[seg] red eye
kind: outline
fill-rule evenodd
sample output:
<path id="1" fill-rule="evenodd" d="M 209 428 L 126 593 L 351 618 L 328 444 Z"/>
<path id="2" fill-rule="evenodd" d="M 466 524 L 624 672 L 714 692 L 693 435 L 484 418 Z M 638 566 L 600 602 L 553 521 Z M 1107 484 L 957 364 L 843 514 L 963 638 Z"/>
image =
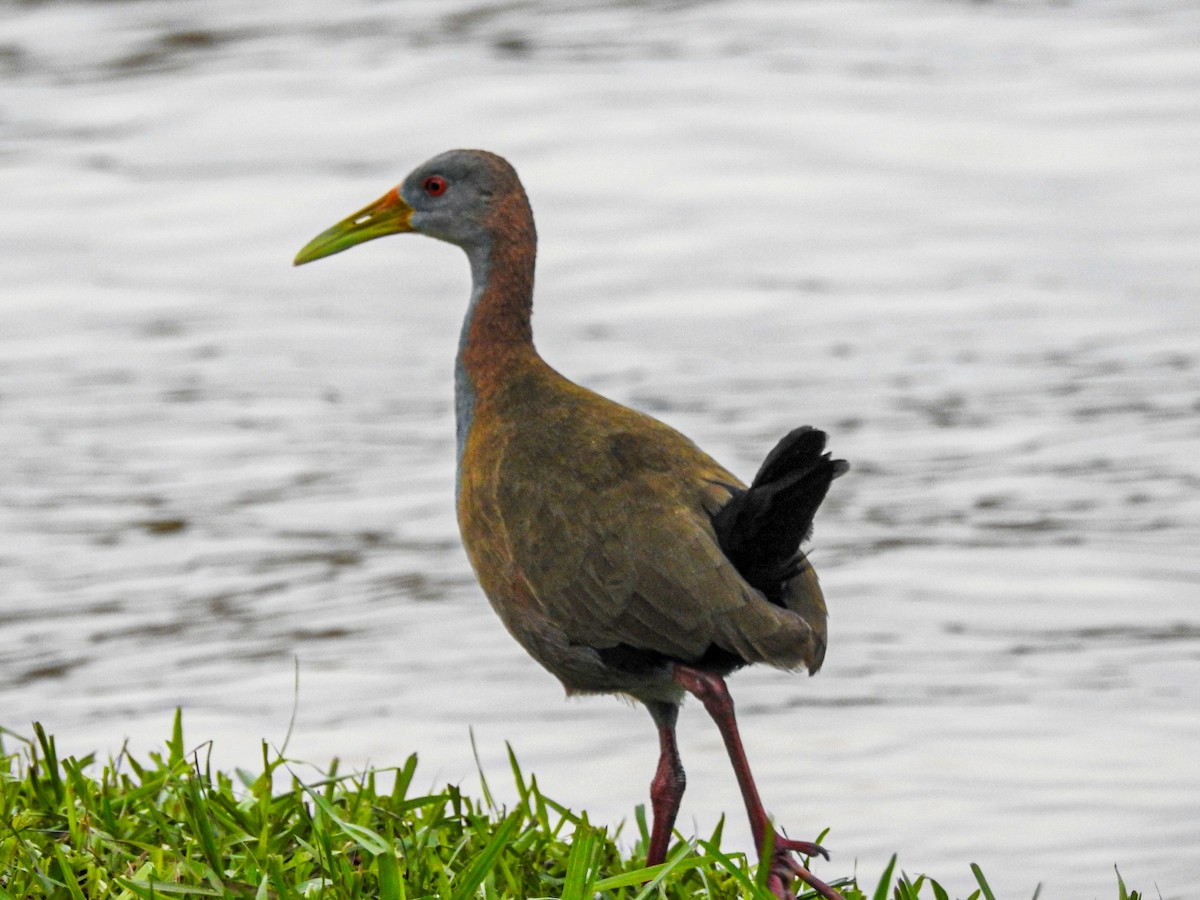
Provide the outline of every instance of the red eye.
<path id="1" fill-rule="evenodd" d="M 435 175 L 427 178 L 423 183 L 423 187 L 427 194 L 431 196 L 439 196 L 443 194 L 447 188 L 447 183 L 445 179 L 440 176 Z"/>

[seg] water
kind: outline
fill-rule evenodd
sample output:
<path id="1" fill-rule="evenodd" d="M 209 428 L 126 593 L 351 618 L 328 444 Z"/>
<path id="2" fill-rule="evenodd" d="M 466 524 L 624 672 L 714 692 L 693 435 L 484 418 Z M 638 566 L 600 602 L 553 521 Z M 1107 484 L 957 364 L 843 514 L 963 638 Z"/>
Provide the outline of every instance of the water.
<path id="1" fill-rule="evenodd" d="M 814 551 L 832 607 L 830 655 L 817 679 L 750 670 L 732 684 L 768 808 L 799 838 L 831 825 L 832 876 L 856 868 L 870 882 L 890 855 L 966 894 L 976 860 L 1002 896 L 1114 897 L 1116 863 L 1131 887 L 1188 897 L 1200 872 L 1200 560 L 1200 322 L 1200 15 L 1191 3 L 516 3 L 146 3 L 10 5 L 0 21 L 0 723 L 23 734 L 40 719 L 70 752 L 154 747 L 181 705 L 192 741 L 214 740 L 217 763 L 254 765 L 260 739 L 282 743 L 301 676 L 290 756 L 389 766 L 417 750 L 427 784 L 474 781 L 468 727 L 494 783 L 504 781 L 506 740 L 551 796 L 614 824 L 644 800 L 657 749 L 646 713 L 602 697 L 572 701 L 506 637 L 475 587 L 453 525 L 451 362 L 468 283 L 460 252 L 421 238 L 393 239 L 296 271 L 289 259 L 310 236 L 380 194 L 418 162 L 450 146 L 487 146 L 513 159 L 530 189 L 542 238 L 536 326 L 543 355 L 578 380 L 668 420 L 744 476 L 795 423 L 821 424 L 854 467 L 821 512 Z M 680 721 L 689 784 L 680 827 L 707 831 L 728 810 L 731 841 L 749 843 L 716 730 L 691 706 Z"/>

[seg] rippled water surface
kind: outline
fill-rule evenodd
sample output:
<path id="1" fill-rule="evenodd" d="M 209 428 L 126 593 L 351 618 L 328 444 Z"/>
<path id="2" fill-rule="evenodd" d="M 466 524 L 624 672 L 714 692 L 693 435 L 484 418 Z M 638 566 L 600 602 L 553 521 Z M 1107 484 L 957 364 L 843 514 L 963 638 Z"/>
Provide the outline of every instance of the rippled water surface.
<path id="1" fill-rule="evenodd" d="M 192 740 L 213 740 L 218 763 L 253 765 L 260 740 L 283 741 L 301 673 L 292 756 L 391 765 L 417 750 L 427 782 L 474 781 L 468 727 L 495 782 L 503 779 L 506 740 L 550 795 L 614 824 L 644 800 L 657 748 L 647 715 L 608 698 L 571 700 L 507 638 L 474 583 L 453 525 L 451 364 L 469 279 L 460 251 L 420 238 L 386 240 L 298 271 L 289 260 L 307 238 L 380 194 L 418 162 L 450 146 L 484 146 L 509 156 L 526 180 L 542 234 L 536 326 L 543 355 L 577 380 L 669 421 L 746 477 L 780 434 L 803 421 L 823 426 L 854 467 L 822 509 L 813 554 L 832 606 L 831 652 L 818 679 L 752 670 L 733 679 L 749 747 L 770 810 L 798 837 L 831 826 L 829 877 L 857 868 L 871 882 L 890 855 L 967 893 L 975 860 L 1003 896 L 1115 897 L 1115 863 L 1131 886 L 1169 898 L 1195 895 L 1200 856 L 1200 14 L 1192 3 L 724 3 L 162 2 L 9 4 L 0 22 L 0 724 L 24 734 L 41 719 L 69 752 L 154 746 L 181 705 Z M 728 810 L 731 840 L 748 843 L 732 778 L 713 726 L 692 706 L 680 720 L 689 785 L 680 827 L 707 830 Z"/>

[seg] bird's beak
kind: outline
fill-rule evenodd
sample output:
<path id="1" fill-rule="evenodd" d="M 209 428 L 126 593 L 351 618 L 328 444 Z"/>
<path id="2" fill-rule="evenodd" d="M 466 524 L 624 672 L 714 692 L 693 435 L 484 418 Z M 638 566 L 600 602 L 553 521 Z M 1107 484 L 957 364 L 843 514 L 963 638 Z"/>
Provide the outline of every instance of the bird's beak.
<path id="1" fill-rule="evenodd" d="M 394 188 L 378 200 L 323 232 L 302 248 L 295 258 L 294 265 L 301 265 L 345 250 L 355 245 L 387 235 L 412 231 L 410 220 L 413 210 L 400 196 L 397 188 Z"/>

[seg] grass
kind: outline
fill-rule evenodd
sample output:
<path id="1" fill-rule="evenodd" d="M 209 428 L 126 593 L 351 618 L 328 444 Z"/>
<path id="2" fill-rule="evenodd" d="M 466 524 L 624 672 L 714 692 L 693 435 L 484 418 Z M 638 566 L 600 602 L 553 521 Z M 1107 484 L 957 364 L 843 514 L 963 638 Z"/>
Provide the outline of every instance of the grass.
<path id="1" fill-rule="evenodd" d="M 471 799 L 452 785 L 433 795 L 414 791 L 415 754 L 398 768 L 339 775 L 336 760 L 321 780 L 305 784 L 288 769 L 287 759 L 264 746 L 261 771 L 213 772 L 197 750 L 188 750 L 178 712 L 166 748 L 139 761 L 126 751 L 100 766 L 93 757 L 59 758 L 54 739 L 36 724 L 32 740 L 0 729 L 0 899 L 65 898 L 72 900 L 170 900 L 187 897 L 254 898 L 376 898 L 380 900 L 496 898 L 624 898 L 770 898 L 757 879 L 756 867 L 744 854 L 721 849 L 722 824 L 708 838 L 677 842 L 663 866 L 645 867 L 646 823 L 642 807 L 634 815 L 640 838 L 631 855 L 620 851 L 615 835 L 546 797 L 509 752 L 518 800 L 510 809 L 497 804 L 484 778 L 481 798 Z M 931 878 L 896 875 L 894 857 L 874 886 L 862 890 L 853 878 L 834 881 L 848 900 L 946 900 L 948 893 Z M 971 865 L 979 886 L 967 900 L 996 900 L 981 870 Z M 1138 892 L 1128 892 L 1118 875 L 1119 900 L 1140 900 Z"/>

